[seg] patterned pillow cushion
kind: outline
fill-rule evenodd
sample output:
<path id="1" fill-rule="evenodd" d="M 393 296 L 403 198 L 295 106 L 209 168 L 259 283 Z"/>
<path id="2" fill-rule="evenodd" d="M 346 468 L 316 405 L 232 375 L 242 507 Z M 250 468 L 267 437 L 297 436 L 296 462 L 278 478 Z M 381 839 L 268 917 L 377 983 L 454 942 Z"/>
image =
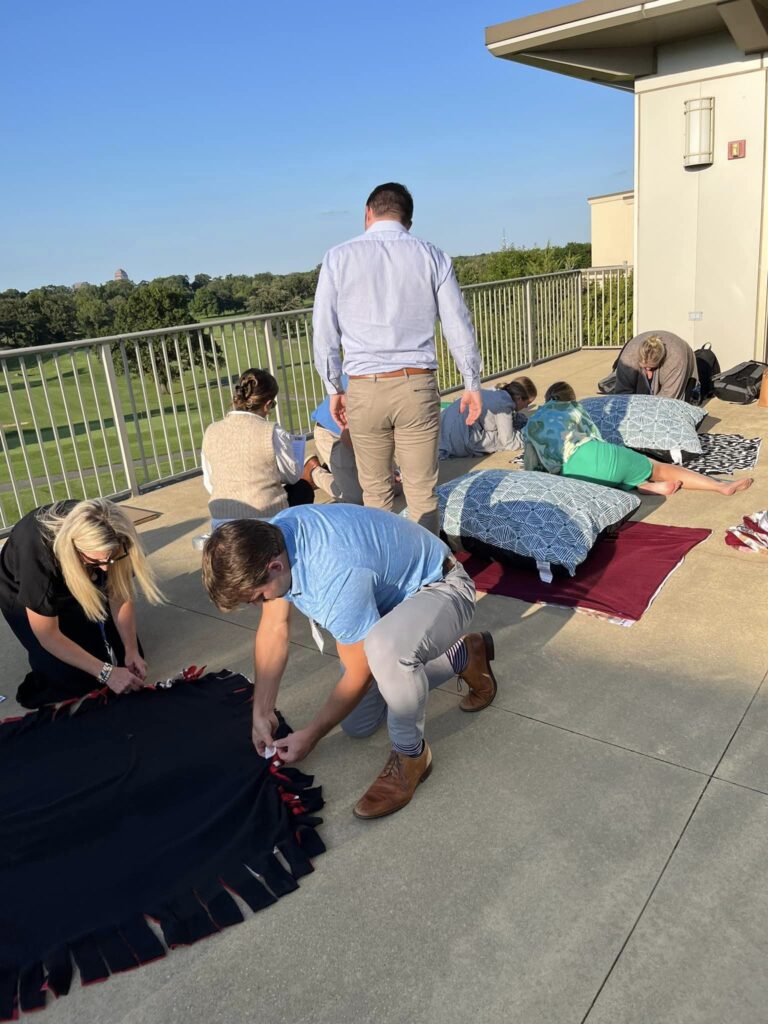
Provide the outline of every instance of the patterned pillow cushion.
<path id="1" fill-rule="evenodd" d="M 629 447 L 671 451 L 676 449 L 696 453 L 701 453 L 701 443 L 696 429 L 706 414 L 706 410 L 675 399 L 646 395 L 611 395 L 585 399 L 580 403 L 592 418 L 606 441 Z"/>
<path id="2" fill-rule="evenodd" d="M 500 550 L 536 560 L 542 580 L 551 580 L 551 566 L 564 566 L 572 576 L 588 554 L 599 534 L 604 530 L 619 523 L 639 506 L 640 500 L 636 494 L 564 477 L 539 472 L 489 470 L 470 473 L 437 487 L 442 527 L 450 542 L 461 544 L 462 540 L 473 539 Z"/>

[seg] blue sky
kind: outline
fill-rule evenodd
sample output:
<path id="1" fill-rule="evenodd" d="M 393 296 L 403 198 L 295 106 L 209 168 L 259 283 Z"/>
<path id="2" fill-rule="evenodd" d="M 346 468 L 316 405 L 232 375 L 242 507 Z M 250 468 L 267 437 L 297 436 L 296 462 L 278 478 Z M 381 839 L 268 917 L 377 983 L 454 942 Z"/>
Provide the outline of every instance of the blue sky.
<path id="1" fill-rule="evenodd" d="M 267 4 L 262 0 L 87 2 L 17 2 L 3 11 L 4 58 L 0 70 L 0 137 L 4 141 L 0 180 L 0 289 L 107 280 L 119 265 L 136 281 L 166 274 L 283 272 L 312 268 L 330 245 L 361 231 L 364 197 L 383 180 L 399 180 L 410 186 L 415 198 L 414 231 L 455 255 L 498 249 L 504 232 L 509 244 L 529 245 L 589 239 L 587 196 L 632 187 L 632 97 L 618 91 L 492 58 L 484 46 L 484 27 L 550 7 L 536 0 L 390 0 L 385 7 L 350 2 Z"/>

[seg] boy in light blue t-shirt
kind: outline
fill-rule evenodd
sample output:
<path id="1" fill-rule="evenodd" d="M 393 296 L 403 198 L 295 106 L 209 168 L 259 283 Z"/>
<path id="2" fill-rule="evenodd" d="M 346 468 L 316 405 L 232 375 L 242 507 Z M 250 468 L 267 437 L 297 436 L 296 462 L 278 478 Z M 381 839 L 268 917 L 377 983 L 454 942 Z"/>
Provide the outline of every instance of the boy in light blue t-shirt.
<path id="1" fill-rule="evenodd" d="M 418 784 L 430 774 L 433 756 L 423 734 L 428 691 L 458 674 L 470 688 L 459 707 L 469 713 L 486 708 L 496 696 L 496 682 L 489 664 L 495 654 L 490 633 L 463 634 L 475 611 L 475 586 L 444 543 L 421 527 L 388 512 L 349 505 L 299 506 L 280 513 L 270 521 L 242 520 L 221 525 L 207 541 L 203 555 L 203 579 L 211 599 L 224 612 L 245 603 L 263 606 L 255 643 L 253 741 L 260 754 L 273 745 L 286 763 L 300 762 L 337 723 L 352 736 L 370 735 L 386 717 L 393 748 L 384 769 L 353 810 L 357 818 L 377 818 L 397 811 L 410 801 Z M 344 672 L 340 680 L 310 724 L 282 739 L 274 740 L 276 696 L 288 657 L 291 605 L 302 612 L 334 637 Z"/>

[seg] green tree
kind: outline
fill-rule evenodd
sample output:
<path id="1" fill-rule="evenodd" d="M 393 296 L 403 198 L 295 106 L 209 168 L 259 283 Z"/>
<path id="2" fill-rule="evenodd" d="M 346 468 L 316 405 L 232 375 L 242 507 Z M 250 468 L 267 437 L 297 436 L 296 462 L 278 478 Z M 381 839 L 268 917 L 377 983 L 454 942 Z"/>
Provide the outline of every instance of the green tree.
<path id="1" fill-rule="evenodd" d="M 26 293 L 14 289 L 10 289 L 0 293 L 0 346 L 18 348 L 36 344 L 36 323 L 34 315 L 26 303 Z"/>
<path id="2" fill-rule="evenodd" d="M 224 315 L 223 310 L 223 304 L 215 288 L 206 285 L 196 290 L 189 306 L 189 315 L 192 321 L 196 322 L 208 318 L 213 318 Z"/>
<path id="3" fill-rule="evenodd" d="M 178 326 L 190 322 L 189 308 L 193 293 L 187 277 L 178 275 L 164 278 L 157 278 L 149 282 L 142 282 L 129 293 L 122 304 L 115 311 L 115 328 L 118 333 L 127 333 L 157 328 Z"/>
<path id="4" fill-rule="evenodd" d="M 114 310 L 106 300 L 101 286 L 88 284 L 83 284 L 75 288 L 73 296 L 76 313 L 77 327 L 77 336 L 83 338 L 94 338 L 112 334 L 114 321 Z"/>
<path id="5" fill-rule="evenodd" d="M 459 284 L 466 285 L 589 267 L 591 260 L 591 246 L 587 243 L 569 243 L 564 246 L 533 247 L 529 248 L 510 246 L 500 251 L 468 257 L 460 256 L 453 259 Z"/>
<path id="6" fill-rule="evenodd" d="M 77 316 L 72 288 L 51 285 L 29 291 L 24 298 L 30 320 L 34 323 L 35 337 L 33 344 L 40 345 L 59 343 L 74 339 L 77 333 Z"/>
<path id="7" fill-rule="evenodd" d="M 192 322 L 190 310 L 193 292 L 187 277 L 177 275 L 141 283 L 135 287 L 116 310 L 115 321 L 116 333 L 127 333 L 158 328 L 174 328 Z M 162 389 L 168 391 L 169 381 L 164 359 L 160 359 L 152 341 L 139 341 L 136 346 L 128 346 L 127 351 L 128 366 L 131 372 L 138 372 L 137 360 L 140 360 L 142 369 L 147 373 L 156 372 Z M 192 357 L 196 364 L 204 363 L 209 366 L 214 364 L 214 350 L 218 354 L 221 350 L 209 332 L 203 332 L 203 346 L 192 346 Z M 176 356 L 176 346 L 168 345 L 165 350 L 171 371 L 175 367 L 178 373 L 190 366 L 189 354 L 186 345 L 179 345 L 180 360 Z M 122 365 L 122 360 L 115 360 L 118 366 Z M 152 355 L 154 350 L 155 356 L 154 365 Z"/>

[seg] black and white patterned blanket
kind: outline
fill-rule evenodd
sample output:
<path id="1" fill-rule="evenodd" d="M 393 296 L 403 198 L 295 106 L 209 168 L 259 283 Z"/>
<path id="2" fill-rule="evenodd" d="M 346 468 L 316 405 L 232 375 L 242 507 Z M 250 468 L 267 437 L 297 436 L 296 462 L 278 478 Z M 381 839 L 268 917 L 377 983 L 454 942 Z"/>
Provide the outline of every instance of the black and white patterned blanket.
<path id="1" fill-rule="evenodd" d="M 686 468 L 709 475 L 729 475 L 738 470 L 754 469 L 758 461 L 762 438 L 746 438 L 737 434 L 716 434 L 704 433 L 699 435 L 702 447 L 702 454 L 683 453 L 684 464 Z M 516 468 L 523 468 L 523 453 L 518 453 L 510 460 L 510 464 Z"/>
<path id="2" fill-rule="evenodd" d="M 709 475 L 722 475 L 729 476 L 738 470 L 746 470 L 755 467 L 758 461 L 762 438 L 746 438 L 737 434 L 718 434 L 704 433 L 699 435 L 702 446 L 702 455 L 683 455 L 686 468 Z"/>

